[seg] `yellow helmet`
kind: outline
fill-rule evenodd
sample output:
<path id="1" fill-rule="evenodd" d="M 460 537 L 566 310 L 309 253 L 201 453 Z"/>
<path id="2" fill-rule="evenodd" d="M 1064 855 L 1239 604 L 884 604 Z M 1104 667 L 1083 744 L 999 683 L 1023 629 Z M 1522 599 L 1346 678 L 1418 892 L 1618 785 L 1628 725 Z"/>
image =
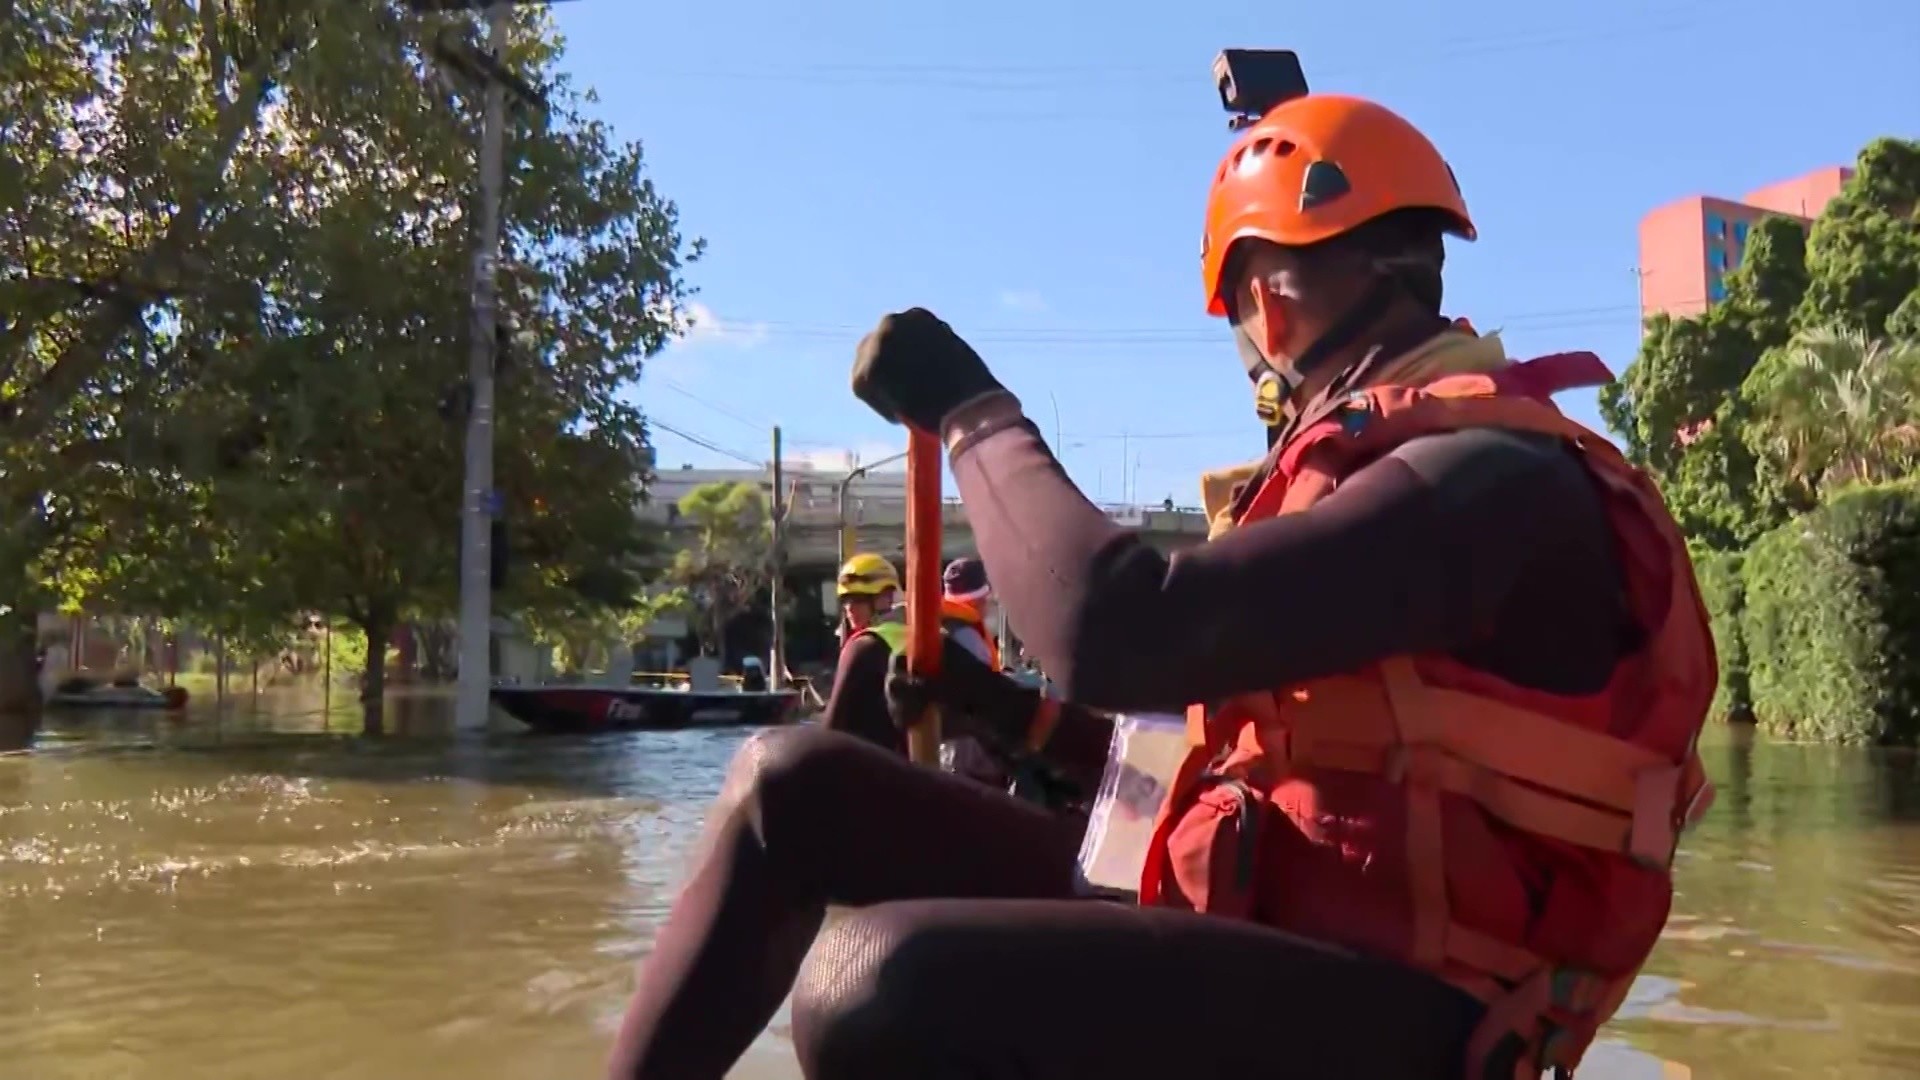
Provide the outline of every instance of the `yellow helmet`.
<path id="1" fill-rule="evenodd" d="M 893 565 L 883 556 L 871 552 L 853 555 L 840 569 L 837 578 L 836 594 L 839 599 L 854 596 L 875 596 L 890 590 L 898 590 L 900 586 L 898 574 Z"/>

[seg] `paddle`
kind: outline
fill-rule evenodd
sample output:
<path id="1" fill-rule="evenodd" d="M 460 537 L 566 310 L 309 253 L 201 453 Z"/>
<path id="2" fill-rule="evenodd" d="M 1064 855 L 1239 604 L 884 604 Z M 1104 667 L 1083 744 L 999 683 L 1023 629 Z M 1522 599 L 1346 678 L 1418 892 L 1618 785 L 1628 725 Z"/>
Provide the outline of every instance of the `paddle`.
<path id="1" fill-rule="evenodd" d="M 907 585 L 908 669 L 923 676 L 937 676 L 941 657 L 941 446 L 937 435 L 912 429 L 907 460 L 906 556 L 908 579 Z M 930 706 L 922 717 L 907 727 L 908 757 L 916 763 L 938 767 L 941 738 L 941 724 L 938 709 Z"/>

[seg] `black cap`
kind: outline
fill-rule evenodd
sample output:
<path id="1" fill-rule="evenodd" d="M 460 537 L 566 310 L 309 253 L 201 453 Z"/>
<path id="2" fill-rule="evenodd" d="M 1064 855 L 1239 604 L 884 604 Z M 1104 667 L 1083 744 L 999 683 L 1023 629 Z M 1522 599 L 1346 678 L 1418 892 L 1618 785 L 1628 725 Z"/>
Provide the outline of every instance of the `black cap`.
<path id="1" fill-rule="evenodd" d="M 976 558 L 960 557 L 948 564 L 943 575 L 943 590 L 946 596 L 958 599 L 973 599 L 986 595 L 990 588 L 984 564 Z"/>

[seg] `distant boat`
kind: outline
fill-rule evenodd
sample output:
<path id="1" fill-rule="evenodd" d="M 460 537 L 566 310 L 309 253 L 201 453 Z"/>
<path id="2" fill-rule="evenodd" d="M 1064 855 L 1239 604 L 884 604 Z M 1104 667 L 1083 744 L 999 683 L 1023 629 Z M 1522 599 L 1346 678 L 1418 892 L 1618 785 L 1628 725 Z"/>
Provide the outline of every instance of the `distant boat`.
<path id="1" fill-rule="evenodd" d="M 585 733 L 628 730 L 672 730 L 777 725 L 794 721 L 802 696 L 797 690 L 751 692 L 734 690 L 698 691 L 654 688 L 583 685 L 498 685 L 491 689 L 492 699 L 508 714 L 536 731 L 548 733 Z"/>
<path id="2" fill-rule="evenodd" d="M 62 681 L 45 699 L 45 706 L 52 709 L 177 710 L 184 709 L 189 701 L 187 691 L 179 687 L 169 687 L 164 690 L 156 690 L 135 684 L 111 684 L 78 677 L 71 677 Z"/>

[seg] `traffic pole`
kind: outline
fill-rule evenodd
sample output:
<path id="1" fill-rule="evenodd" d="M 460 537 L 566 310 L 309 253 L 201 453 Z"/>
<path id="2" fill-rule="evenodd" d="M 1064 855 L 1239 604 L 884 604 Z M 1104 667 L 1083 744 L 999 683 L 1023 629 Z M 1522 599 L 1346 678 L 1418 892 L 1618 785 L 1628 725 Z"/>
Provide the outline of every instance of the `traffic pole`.
<path id="1" fill-rule="evenodd" d="M 485 87 L 483 129 L 479 159 L 479 216 L 473 265 L 469 384 L 470 396 L 465 446 L 461 537 L 458 675 L 455 716 L 456 731 L 477 731 L 487 727 L 492 670 L 491 523 L 499 509 L 493 487 L 493 446 L 494 378 L 497 314 L 497 271 L 504 181 L 505 86 L 497 79 L 489 78 Z M 487 8 L 489 53 L 496 62 L 503 60 L 508 40 L 510 3 L 496 1 Z"/>

